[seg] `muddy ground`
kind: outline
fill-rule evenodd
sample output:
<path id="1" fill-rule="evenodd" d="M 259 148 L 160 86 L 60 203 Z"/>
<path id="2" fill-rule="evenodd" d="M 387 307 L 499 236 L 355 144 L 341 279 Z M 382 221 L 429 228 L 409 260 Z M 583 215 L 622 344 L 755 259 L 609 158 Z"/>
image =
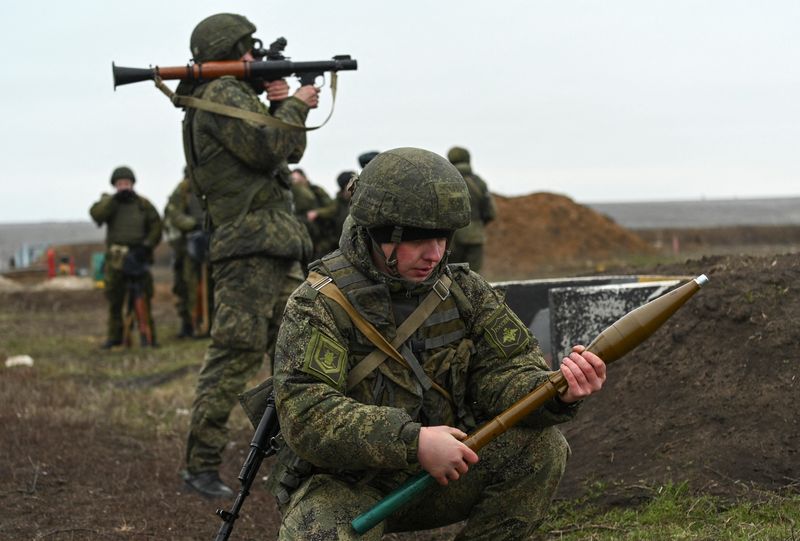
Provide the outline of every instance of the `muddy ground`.
<path id="1" fill-rule="evenodd" d="M 217 529 L 216 504 L 185 492 L 178 477 L 194 383 L 205 345 L 204 341 L 181 342 L 172 337 L 177 326 L 163 270 L 155 306 L 162 348 L 101 353 L 96 349 L 103 339 L 105 304 L 100 291 L 0 291 L 0 360 L 22 353 L 32 354 L 34 367 L 0 368 L 0 539 L 211 539 Z M 631 505 L 643 497 L 643 487 L 667 481 L 688 481 L 694 490 L 737 497 L 754 490 L 800 490 L 800 408 L 797 364 L 800 359 L 800 254 L 761 256 L 716 256 L 628 271 L 709 275 L 710 283 L 640 348 L 610 367 L 608 384 L 603 393 L 587 400 L 577 420 L 563 427 L 574 452 L 558 494 L 561 499 L 590 494 L 599 501 L 614 505 Z M 250 495 L 232 539 L 274 539 L 278 519 L 274 504 L 260 488 Z M 222 477 L 234 482 L 252 432 L 238 410 L 232 420 L 233 442 L 226 454 Z"/>

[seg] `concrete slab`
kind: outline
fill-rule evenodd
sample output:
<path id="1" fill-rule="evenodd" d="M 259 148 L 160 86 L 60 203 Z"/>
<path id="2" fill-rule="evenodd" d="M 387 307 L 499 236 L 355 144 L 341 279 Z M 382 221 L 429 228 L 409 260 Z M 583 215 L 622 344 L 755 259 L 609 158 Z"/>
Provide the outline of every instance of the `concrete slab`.
<path id="1" fill-rule="evenodd" d="M 572 345 L 579 344 L 588 345 L 597 335 L 621 317 L 632 310 L 662 295 L 683 282 L 679 277 L 671 280 L 590 286 L 553 288 L 549 289 L 550 323 L 550 351 L 552 356 L 551 365 L 557 368 L 561 358 L 571 351 Z"/>

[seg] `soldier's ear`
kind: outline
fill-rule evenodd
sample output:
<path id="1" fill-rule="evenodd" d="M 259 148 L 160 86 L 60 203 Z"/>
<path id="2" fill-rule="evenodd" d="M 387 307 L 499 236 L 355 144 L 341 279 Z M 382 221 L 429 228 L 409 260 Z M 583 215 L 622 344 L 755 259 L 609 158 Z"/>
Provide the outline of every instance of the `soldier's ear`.
<path id="1" fill-rule="evenodd" d="M 352 177 L 347 184 L 345 188 L 345 191 L 350 194 L 351 198 L 355 192 L 359 178 L 358 175 L 353 175 Z"/>

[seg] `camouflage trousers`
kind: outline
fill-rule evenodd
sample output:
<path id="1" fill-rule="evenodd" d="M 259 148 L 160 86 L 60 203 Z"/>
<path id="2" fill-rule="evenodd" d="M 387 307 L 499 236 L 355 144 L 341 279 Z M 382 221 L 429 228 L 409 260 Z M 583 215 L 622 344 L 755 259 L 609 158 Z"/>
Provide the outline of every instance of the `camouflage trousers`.
<path id="1" fill-rule="evenodd" d="M 125 305 L 129 294 L 135 290 L 146 296 L 149 324 L 155 340 L 155 326 L 153 321 L 151 305 L 154 289 L 152 275 L 148 272 L 141 276 L 134 279 L 126 276 L 119 270 L 114 269 L 107 263 L 105 269 L 105 295 L 109 303 L 107 338 L 112 341 L 117 342 L 121 341 L 123 337 L 123 320 L 130 308 Z"/>
<path id="2" fill-rule="evenodd" d="M 265 354 L 273 351 L 279 325 L 288 296 L 304 279 L 298 262 L 284 259 L 263 257 L 248 257 L 215 262 L 212 268 L 214 284 L 214 312 L 210 343 L 199 377 L 193 405 L 185 458 L 188 472 L 195 473 L 218 470 L 228 438 L 226 424 L 240 394 L 262 365 Z"/>
<path id="3" fill-rule="evenodd" d="M 201 299 L 199 288 L 201 284 L 201 276 L 203 264 L 192 259 L 185 248 L 176 244 L 174 248 L 173 274 L 173 283 L 172 292 L 176 297 L 175 307 L 182 324 L 191 326 L 196 332 L 199 321 L 199 313 L 198 303 Z M 209 289 L 209 296 L 212 287 L 210 283 L 206 283 L 205 287 Z M 207 282 L 211 281 L 209 276 Z"/>
<path id="4" fill-rule="evenodd" d="M 173 273 L 173 283 L 172 292 L 176 298 L 175 307 L 181 322 L 191 324 L 192 322 L 192 315 L 196 302 L 196 295 L 197 279 L 190 271 L 190 259 L 184 246 L 181 239 L 173 243 L 173 263 L 172 267 Z"/>
<path id="5" fill-rule="evenodd" d="M 454 243 L 453 249 L 448 261 L 450 263 L 468 263 L 470 270 L 479 273 L 481 269 L 483 260 L 483 244 L 464 244 Z"/>
<path id="6" fill-rule="evenodd" d="M 567 441 L 556 427 L 541 429 L 513 428 L 482 449 L 479 463 L 471 467 L 465 476 L 445 487 L 437 485 L 424 493 L 420 498 L 368 532 L 359 535 L 352 528 L 349 522 L 378 502 L 390 489 L 361 484 L 350 484 L 337 476 L 320 474 L 314 475 L 301 484 L 286 506 L 281 509 L 282 521 L 279 537 L 281 541 L 312 539 L 320 541 L 348 540 L 379 541 L 384 533 L 430 529 L 467 520 L 466 525 L 457 536 L 457 540 L 528 540 L 543 520 L 564 471 L 569 451 Z"/>

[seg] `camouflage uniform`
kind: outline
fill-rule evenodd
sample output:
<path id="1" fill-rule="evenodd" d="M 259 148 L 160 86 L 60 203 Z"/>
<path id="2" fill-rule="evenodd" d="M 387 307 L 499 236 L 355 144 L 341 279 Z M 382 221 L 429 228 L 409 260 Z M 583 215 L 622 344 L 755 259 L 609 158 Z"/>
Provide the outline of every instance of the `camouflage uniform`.
<path id="1" fill-rule="evenodd" d="M 554 425 L 571 419 L 577 407 L 554 400 L 481 450 L 481 460 L 459 481 L 428 491 L 422 498 L 361 537 L 352 530 L 350 521 L 420 469 L 416 456 L 420 426 L 450 425 L 468 432 L 507 408 L 547 378 L 549 372 L 535 339 L 487 282 L 463 265 L 439 266 L 424 282 L 414 283 L 382 273 L 375 267 L 370 254 L 371 238 L 355 216 L 355 197 L 368 186 L 357 185 L 352 210 L 337 250 L 317 263 L 314 270 L 332 278 L 355 308 L 391 342 L 399 325 L 418 305 L 444 274 L 453 279 L 448 295 L 402 347 L 405 359 L 417 359 L 426 375 L 450 393 L 453 403 L 399 364 L 387 359 L 351 389 L 346 384 L 349 372 L 375 347 L 354 325 L 343 309 L 306 282 L 290 297 L 277 342 L 274 387 L 284 444 L 269 479 L 269 488 L 277 498 L 283 517 L 279 539 L 380 539 L 383 532 L 425 529 L 470 519 L 459 539 L 526 539 L 542 520 L 564 469 L 569 447 Z M 463 189 L 465 222 L 468 217 L 466 191 L 456 170 L 451 171 Z M 383 198 L 380 208 L 391 210 L 398 199 Z M 439 209 L 448 196 L 440 191 Z M 416 206 L 414 201 L 398 205 Z"/>
<path id="2" fill-rule="evenodd" d="M 149 269 L 144 268 L 145 263 L 152 263 L 152 251 L 161 239 L 162 223 L 157 209 L 145 198 L 130 190 L 130 194 L 103 194 L 100 199 L 90 207 L 90 215 L 98 226 L 107 224 L 106 239 L 107 250 L 104 269 L 106 298 L 109 302 L 109 311 L 107 337 L 107 345 L 121 344 L 123 336 L 123 306 L 128 288 L 133 287 L 141 288 L 148 299 L 148 316 L 151 329 L 155 338 L 155 331 L 150 304 L 153 294 L 153 279 Z M 139 276 L 134 277 L 123 272 L 124 260 L 135 256 L 144 261 L 139 261 L 144 272 Z M 125 171 L 124 177 L 136 181 L 129 168 L 120 167 L 116 169 L 112 175 L 112 186 L 121 170 Z"/>
<path id="3" fill-rule="evenodd" d="M 192 190 L 189 177 L 182 179 L 170 196 L 164 212 L 164 223 L 167 239 L 173 250 L 173 293 L 176 297 L 176 309 L 181 322 L 181 336 L 189 336 L 193 334 L 195 323 L 195 314 L 198 298 L 198 287 L 204 254 L 196 254 L 194 249 L 190 255 L 189 244 L 196 235 L 203 236 L 202 230 L 204 215 L 201 202 Z"/>
<path id="4" fill-rule="evenodd" d="M 323 255 L 337 248 L 344 225 L 346 219 L 349 213 L 350 195 L 346 188 L 349 181 L 355 175 L 355 171 L 346 171 L 339 174 L 337 178 L 337 183 L 340 188 L 335 197 L 332 201 L 322 208 L 318 209 L 318 219 L 326 220 L 331 230 L 330 236 L 332 244 L 329 250 L 321 253 Z"/>
<path id="5" fill-rule="evenodd" d="M 456 167 L 462 175 L 467 185 L 469 191 L 471 207 L 471 220 L 468 226 L 457 231 L 455 235 L 450 261 L 456 263 L 467 262 L 470 268 L 476 272 L 480 272 L 483 260 L 483 248 L 486 239 L 485 226 L 496 217 L 496 209 L 487 185 L 483 179 L 472 172 L 469 153 L 466 149 L 455 147 L 448 152 L 448 158 Z"/>
<path id="6" fill-rule="evenodd" d="M 322 187 L 309 182 L 308 184 L 293 183 L 291 187 L 295 206 L 295 212 L 298 217 L 306 226 L 313 244 L 313 251 L 312 260 L 320 257 L 335 248 L 338 242 L 338 236 L 334 237 L 331 232 L 333 224 L 325 217 L 319 216 L 317 220 L 311 221 L 306 220 L 306 213 L 311 210 L 316 210 L 331 204 L 331 198 Z"/>
<path id="7" fill-rule="evenodd" d="M 285 301 L 303 277 L 300 263 L 311 255 L 311 242 L 304 227 L 294 216 L 287 162 L 297 162 L 304 152 L 306 141 L 305 132 L 275 128 L 188 108 L 184 121 L 184 149 L 195 191 L 205 199 L 212 227 L 210 254 L 214 286 L 214 313 L 210 344 L 199 378 L 186 451 L 187 471 L 191 474 L 218 471 L 223 450 L 228 440 L 226 423 L 238 395 L 260 367 L 276 332 Z M 250 83 L 224 77 L 192 88 L 193 96 L 250 111 L 269 114 Z M 302 100 L 292 97 L 282 101 L 274 116 L 289 123 L 304 124 L 309 108 Z M 192 36 L 193 44 L 199 31 L 214 31 L 208 24 L 232 19 L 239 29 L 246 22 L 242 36 L 249 36 L 256 28 L 243 17 L 227 13 L 210 17 L 199 24 Z M 195 61 L 219 59 L 202 54 L 192 45 Z"/>

